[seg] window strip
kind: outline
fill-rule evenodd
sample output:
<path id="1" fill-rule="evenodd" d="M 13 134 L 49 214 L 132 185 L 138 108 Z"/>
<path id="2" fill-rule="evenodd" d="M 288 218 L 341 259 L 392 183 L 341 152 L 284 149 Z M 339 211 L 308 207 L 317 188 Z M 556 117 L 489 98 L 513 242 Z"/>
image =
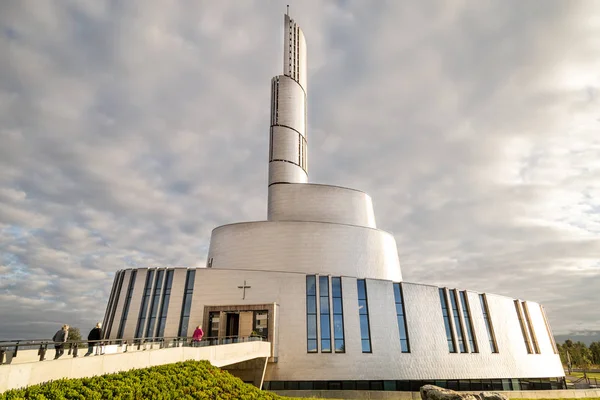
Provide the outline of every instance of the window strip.
<path id="1" fill-rule="evenodd" d="M 122 339 L 123 337 L 124 330 L 127 320 L 130 305 L 135 283 L 137 272 L 137 270 L 133 270 L 130 276 L 130 279 L 128 285 L 127 294 L 124 307 L 122 313 L 120 322 L 117 334 L 117 339 Z"/>
<path id="2" fill-rule="evenodd" d="M 163 292 L 163 297 L 161 302 L 160 311 L 158 312 L 157 325 L 155 337 L 164 337 L 164 332 L 170 299 L 172 283 L 174 272 L 175 271 L 171 269 L 166 271 L 166 275 Z"/>
<path id="3" fill-rule="evenodd" d="M 363 353 L 372 353 L 372 348 L 370 334 L 370 327 L 368 303 L 368 297 L 366 283 L 365 279 L 358 279 L 357 282 L 358 297 L 359 309 L 359 317 L 361 333 L 361 345 Z"/>
<path id="4" fill-rule="evenodd" d="M 399 332 L 401 351 L 404 353 L 410 353 L 410 344 L 408 335 L 407 330 L 406 315 L 404 302 L 403 295 L 403 289 L 401 283 L 393 283 L 394 291 L 397 320 Z"/>
<path id="5" fill-rule="evenodd" d="M 448 307 L 448 302 L 446 294 L 446 290 L 443 288 L 439 288 L 439 293 L 444 323 L 449 351 L 451 353 L 456 353 L 456 341 L 453 330 L 452 321 L 450 314 L 450 311 Z"/>
<path id="6" fill-rule="evenodd" d="M 142 338 L 145 326 L 148 309 L 148 303 L 151 293 L 155 270 L 148 270 L 146 278 L 142 300 L 136 328 L 135 338 Z"/>
<path id="7" fill-rule="evenodd" d="M 461 305 L 463 316 L 463 320 L 466 330 L 469 343 L 470 351 L 473 353 L 478 353 L 479 351 L 475 333 L 471 316 L 471 312 L 466 291 L 460 291 L 460 297 Z"/>
<path id="8" fill-rule="evenodd" d="M 452 310 L 454 324 L 456 331 L 458 341 L 459 349 L 461 353 L 467 353 L 468 351 L 465 341 L 464 327 L 461 320 L 459 311 L 458 306 L 458 300 L 456 290 L 452 289 L 453 290 L 449 290 L 449 294 Z"/>
<path id="9" fill-rule="evenodd" d="M 329 284 L 329 276 L 319 276 L 319 314 L 321 346 L 321 353 L 328 353 L 332 352 L 331 335 L 330 307 Z"/>
<path id="10" fill-rule="evenodd" d="M 334 344 L 333 348 L 336 353 L 345 353 L 345 347 L 344 323 L 343 312 L 342 285 L 341 277 L 332 277 L 332 288 L 333 310 L 333 322 Z"/>
<path id="11" fill-rule="evenodd" d="M 153 290 L 152 301 L 151 301 L 147 327 L 144 337 L 153 337 L 155 323 L 156 323 L 157 314 L 160 302 L 162 292 L 162 288 L 165 270 L 161 269 L 157 271 L 157 278 L 156 278 Z"/>
<path id="12" fill-rule="evenodd" d="M 186 277 L 184 297 L 183 298 L 182 307 L 178 332 L 178 337 L 187 337 L 192 298 L 195 281 L 195 272 L 197 272 L 193 269 L 187 271 Z"/>
<path id="13" fill-rule="evenodd" d="M 525 323 L 523 319 L 523 314 L 521 309 L 521 305 L 519 301 L 520 300 L 514 300 L 514 303 L 521 330 L 526 348 L 528 354 L 533 354 L 527 330 L 525 326 Z"/>
<path id="14" fill-rule="evenodd" d="M 318 353 L 317 327 L 317 322 L 316 281 L 316 275 L 306 275 L 306 304 L 307 326 L 307 353 Z"/>
<path id="15" fill-rule="evenodd" d="M 489 342 L 492 353 L 498 353 L 498 349 L 496 341 L 492 322 L 490 316 L 487 300 L 486 294 L 480 294 L 480 301 L 483 315 Z"/>

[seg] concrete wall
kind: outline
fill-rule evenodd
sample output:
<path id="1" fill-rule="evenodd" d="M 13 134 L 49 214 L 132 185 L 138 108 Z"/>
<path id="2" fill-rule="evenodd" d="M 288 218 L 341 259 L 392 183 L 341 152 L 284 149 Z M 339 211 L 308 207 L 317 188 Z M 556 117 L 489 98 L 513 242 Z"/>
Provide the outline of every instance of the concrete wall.
<path id="1" fill-rule="evenodd" d="M 401 275 L 396 243 L 393 236 L 384 231 L 362 227 L 329 223 L 309 222 L 273 221 L 244 223 L 221 226 L 213 230 L 207 258 L 212 259 L 212 268 L 243 269 L 313 273 L 351 276 L 376 279 L 401 280 Z"/>
<path id="2" fill-rule="evenodd" d="M 404 392 L 370 391 L 337 391 L 333 390 L 315 391 L 289 390 L 273 391 L 272 392 L 282 396 L 308 398 L 314 397 L 318 398 L 337 399 L 362 399 L 401 400 L 421 400 L 420 392 Z M 509 398 L 526 399 L 553 399 L 562 398 L 566 399 L 575 398 L 596 398 L 600 397 L 600 389 L 592 390 L 588 389 L 586 390 L 556 390 L 534 391 L 498 391 Z M 460 392 L 467 393 L 479 394 L 478 392 Z"/>
<path id="3" fill-rule="evenodd" d="M 219 367 L 238 363 L 252 359 L 269 357 L 271 350 L 270 342 L 249 342 L 227 345 L 195 348 L 189 347 L 183 347 L 131 352 L 90 357 L 67 357 L 56 360 L 20 364 L 0 365 L 0 392 L 62 378 L 81 378 L 166 364 L 189 360 L 208 360 L 213 365 Z"/>
<path id="4" fill-rule="evenodd" d="M 408 335 L 411 353 L 401 353 L 392 280 L 366 279 L 368 297 L 372 353 L 362 353 L 361 347 L 357 289 L 357 278 L 342 276 L 342 283 L 345 353 L 307 353 L 306 296 L 306 275 L 302 273 L 197 268 L 189 327 L 202 324 L 205 306 L 277 304 L 278 321 L 273 344 L 277 346 L 277 362 L 268 364 L 266 381 L 309 380 L 410 380 L 433 379 L 540 378 L 565 376 L 559 357 L 555 354 L 543 320 L 539 305 L 528 301 L 529 312 L 539 345 L 541 354 L 527 354 L 514 305 L 514 299 L 495 295 L 487 295 L 489 311 L 499 352 L 493 354 L 490 346 L 478 293 L 468 291 L 467 296 L 479 353 L 449 353 L 437 286 L 402 283 Z M 180 311 L 179 305 L 173 321 L 164 332 L 168 336 L 176 336 Z M 243 300 L 242 290 L 237 288 L 245 282 L 249 287 Z"/>
<path id="5" fill-rule="evenodd" d="M 326 222 L 376 228 L 375 218 L 372 201 L 369 195 L 361 191 L 336 186 L 309 184 L 289 184 L 285 185 L 276 185 L 270 188 L 268 202 L 268 221 L 307 221 Z"/>

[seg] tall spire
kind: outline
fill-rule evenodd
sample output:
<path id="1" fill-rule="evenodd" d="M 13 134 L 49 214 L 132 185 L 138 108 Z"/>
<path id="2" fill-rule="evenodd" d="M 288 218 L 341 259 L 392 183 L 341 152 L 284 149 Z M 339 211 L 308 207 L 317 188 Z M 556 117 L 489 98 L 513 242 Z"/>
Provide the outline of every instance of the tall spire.
<path id="1" fill-rule="evenodd" d="M 289 5 L 284 18 L 284 39 L 283 74 L 272 78 L 269 162 L 269 194 L 273 185 L 285 183 L 308 183 L 307 165 L 306 106 L 307 80 L 306 43 L 303 32 L 296 23 L 289 15 Z"/>

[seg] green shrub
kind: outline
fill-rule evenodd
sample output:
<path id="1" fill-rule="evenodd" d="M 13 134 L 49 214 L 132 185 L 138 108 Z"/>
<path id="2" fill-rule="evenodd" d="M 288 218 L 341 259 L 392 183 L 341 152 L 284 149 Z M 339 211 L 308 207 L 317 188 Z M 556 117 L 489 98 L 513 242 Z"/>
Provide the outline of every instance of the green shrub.
<path id="1" fill-rule="evenodd" d="M 230 374 L 213 366 L 207 361 L 188 361 L 178 363 L 87 378 L 71 379 L 62 379 L 28 387 L 23 389 L 16 389 L 0 394 L 0 400 L 27 399 L 46 400 L 79 399 L 83 400 L 108 399 L 138 400 L 147 399 L 285 399 L 272 393 L 260 391 L 255 387 L 244 383 Z"/>

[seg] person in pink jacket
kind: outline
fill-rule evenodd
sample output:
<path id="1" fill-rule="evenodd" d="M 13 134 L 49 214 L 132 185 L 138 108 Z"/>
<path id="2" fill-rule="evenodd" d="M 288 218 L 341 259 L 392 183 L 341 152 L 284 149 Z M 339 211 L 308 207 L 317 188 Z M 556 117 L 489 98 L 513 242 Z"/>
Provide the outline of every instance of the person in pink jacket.
<path id="1" fill-rule="evenodd" d="M 198 346 L 203 337 L 204 333 L 201 327 L 201 325 L 198 325 L 195 330 L 193 334 L 192 343 L 193 346 Z"/>

